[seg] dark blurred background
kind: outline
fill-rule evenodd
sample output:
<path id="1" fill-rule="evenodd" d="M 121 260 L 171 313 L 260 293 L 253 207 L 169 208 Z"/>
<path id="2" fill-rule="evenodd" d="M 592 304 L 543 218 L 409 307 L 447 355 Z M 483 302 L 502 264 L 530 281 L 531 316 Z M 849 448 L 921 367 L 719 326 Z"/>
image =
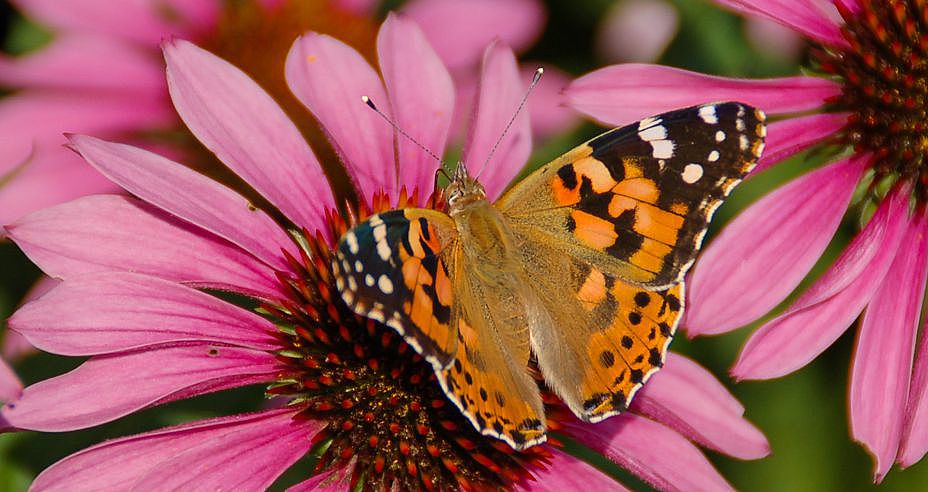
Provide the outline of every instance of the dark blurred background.
<path id="1" fill-rule="evenodd" d="M 726 375 L 752 326 L 727 335 L 692 340 L 680 335 L 671 348 L 687 354 L 712 370 L 746 406 L 746 416 L 768 435 L 774 454 L 763 460 L 742 462 L 706 451 L 719 470 L 736 488 L 749 491 L 928 490 L 928 465 L 925 461 L 907 470 L 893 469 L 880 487 L 871 485 L 872 463 L 864 449 L 850 441 L 847 412 L 847 384 L 855 330 L 850 330 L 825 354 L 797 373 L 774 381 L 733 384 Z M 618 61 L 649 58 L 665 64 L 720 75 L 754 77 L 796 74 L 806 58 L 801 41 L 769 26 L 755 26 L 702 0 L 645 1 L 658 6 L 658 15 L 620 12 L 622 2 L 610 0 L 547 1 L 550 19 L 540 41 L 521 58 L 557 66 L 575 75 Z M 0 434 L 0 491 L 23 491 L 38 472 L 66 455 L 107 438 L 125 435 L 193 419 L 251 410 L 262 401 L 262 388 L 250 388 L 217 394 L 152 409 L 91 430 L 59 434 Z M 743 184 L 716 217 L 712 227 L 714 232 L 738 211 L 777 185 L 822 162 L 817 155 L 802 155 Z M 37 276 L 39 271 L 30 265 L 13 245 L 0 243 L 0 320 L 8 317 Z M 4 0 L 0 5 L 0 37 L 5 51 L 17 53 L 41 39 L 41 30 L 23 21 Z M 26 385 L 74 368 L 79 361 L 39 354 L 17 362 L 16 367 Z M 658 46 L 642 53 L 613 47 L 624 42 L 614 31 L 646 23 L 652 29 L 667 29 L 666 47 Z M 592 124 L 585 124 L 575 131 L 539 145 L 533 164 L 542 163 L 598 131 Z M 820 273 L 856 232 L 856 219 L 851 213 L 812 277 Z M 637 489 L 647 487 L 605 461 L 596 463 Z"/>

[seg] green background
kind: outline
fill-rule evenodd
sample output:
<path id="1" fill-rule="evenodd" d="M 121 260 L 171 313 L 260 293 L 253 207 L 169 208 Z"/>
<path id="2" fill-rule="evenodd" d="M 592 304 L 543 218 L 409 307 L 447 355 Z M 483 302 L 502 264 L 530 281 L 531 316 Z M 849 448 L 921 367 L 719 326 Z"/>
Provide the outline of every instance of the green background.
<path id="1" fill-rule="evenodd" d="M 789 376 L 771 381 L 734 384 L 727 378 L 727 371 L 754 325 L 726 335 L 688 340 L 679 336 L 671 348 L 686 353 L 714 372 L 747 408 L 746 416 L 768 436 L 773 452 L 767 459 L 746 462 L 705 451 L 720 471 L 736 488 L 749 491 L 928 490 L 928 459 L 907 470 L 893 469 L 879 488 L 871 484 L 873 462 L 862 447 L 850 441 L 847 411 L 847 382 L 856 329 L 851 329 L 812 364 Z M 68 454 L 99 441 L 198 418 L 251 410 L 262 397 L 262 388 L 246 388 L 175 403 L 140 413 L 97 428 L 62 434 L 21 433 L 0 435 L 0 491 L 22 491 L 39 471 Z M 798 74 L 802 60 L 797 65 L 772 55 L 773 46 L 758 50 L 745 41 L 742 19 L 699 0 L 674 0 L 680 15 L 680 29 L 660 63 L 718 75 L 755 77 Z M 577 76 L 603 65 L 592 55 L 593 34 L 612 0 L 548 1 L 549 22 L 541 40 L 522 58 L 555 65 Z M 801 155 L 741 185 L 713 222 L 714 232 L 740 210 L 776 186 L 823 162 L 821 156 Z M 0 319 L 7 318 L 38 274 L 12 244 L 0 244 Z M 38 354 L 18 363 L 16 368 L 27 384 L 72 369 L 80 361 Z M 2 4 L 7 35 L 5 50 L 17 53 L 43 40 L 45 34 L 14 16 L 6 4 Z M 561 136 L 540 145 L 532 161 L 535 166 L 599 131 L 588 123 L 572 134 Z M 852 209 L 827 253 L 809 278 L 821 273 L 857 230 L 859 210 Z M 648 488 L 612 464 L 600 460 L 598 464 L 633 488 Z"/>

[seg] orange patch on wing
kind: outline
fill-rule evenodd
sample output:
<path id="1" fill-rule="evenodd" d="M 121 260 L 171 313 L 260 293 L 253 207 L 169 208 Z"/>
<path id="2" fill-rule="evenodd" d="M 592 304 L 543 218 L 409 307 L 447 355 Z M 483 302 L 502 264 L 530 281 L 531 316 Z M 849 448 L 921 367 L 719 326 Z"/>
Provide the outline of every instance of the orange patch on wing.
<path id="1" fill-rule="evenodd" d="M 642 247 L 630 257 L 629 262 L 638 267 L 650 272 L 660 272 L 663 267 L 664 259 L 672 251 L 671 247 L 664 244 L 648 238 L 643 238 Z"/>
<path id="2" fill-rule="evenodd" d="M 670 207 L 670 211 L 680 216 L 685 216 L 688 212 L 689 208 L 687 204 L 680 202 L 674 202 Z"/>
<path id="3" fill-rule="evenodd" d="M 642 178 L 636 178 L 632 179 L 625 179 L 616 184 L 612 189 L 613 193 L 626 196 L 646 203 L 656 203 L 660 194 L 655 182 L 653 180 Z"/>
<path id="4" fill-rule="evenodd" d="M 624 175 L 624 179 L 627 180 L 632 179 L 639 178 L 644 176 L 643 170 L 637 161 L 630 159 L 623 159 Z"/>
<path id="5" fill-rule="evenodd" d="M 620 195 L 614 195 L 609 203 L 608 210 L 610 216 L 617 218 L 625 211 L 635 209 L 639 202 L 629 197 Z"/>
<path id="6" fill-rule="evenodd" d="M 648 204 L 640 204 L 637 208 L 634 226 L 635 231 L 645 237 L 650 238 L 668 245 L 674 245 L 677 241 L 679 229 L 683 226 L 683 218 Z"/>
<path id="7" fill-rule="evenodd" d="M 575 224 L 574 234 L 581 242 L 590 247 L 598 250 L 602 250 L 614 244 L 618 236 L 612 223 L 608 221 L 578 210 L 572 210 L 571 216 Z"/>
<path id="8" fill-rule="evenodd" d="M 573 205 L 579 202 L 580 199 L 579 182 L 575 188 L 567 188 L 560 179 L 555 177 L 551 182 L 552 190 L 556 204 L 562 206 Z"/>
<path id="9" fill-rule="evenodd" d="M 584 305 L 587 310 L 591 310 L 595 308 L 597 304 L 606 298 L 607 292 L 606 288 L 605 277 L 603 273 L 597 269 L 593 269 L 582 285 L 577 293 L 577 297 Z"/>
<path id="10" fill-rule="evenodd" d="M 452 283 L 445 270 L 444 265 L 440 265 L 436 273 L 434 285 L 437 298 L 442 305 L 450 307 L 452 302 L 453 296 Z"/>

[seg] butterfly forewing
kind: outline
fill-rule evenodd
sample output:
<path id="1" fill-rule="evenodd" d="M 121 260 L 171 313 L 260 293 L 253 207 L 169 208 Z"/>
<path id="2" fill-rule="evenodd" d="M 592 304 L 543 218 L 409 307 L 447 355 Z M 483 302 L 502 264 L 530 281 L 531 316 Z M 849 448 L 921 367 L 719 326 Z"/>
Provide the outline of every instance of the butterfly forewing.
<path id="1" fill-rule="evenodd" d="M 450 217 L 437 211 L 411 208 L 390 211 L 374 215 L 345 234 L 338 244 L 334 266 L 336 285 L 345 303 L 357 313 L 384 323 L 397 331 L 438 370 L 446 367 L 453 361 L 458 339 L 456 327 L 451 324 L 453 292 L 447 268 L 441 257 L 442 251 L 454 243 L 457 234 L 454 223 Z"/>
<path id="2" fill-rule="evenodd" d="M 763 112 L 738 103 L 720 103 L 693 107 L 667 113 L 602 134 L 536 171 L 501 198 L 496 206 L 512 221 L 547 231 L 550 242 L 614 275 L 647 288 L 666 288 L 680 281 L 696 255 L 712 214 L 737 183 L 753 168 L 762 151 L 765 132 Z"/>

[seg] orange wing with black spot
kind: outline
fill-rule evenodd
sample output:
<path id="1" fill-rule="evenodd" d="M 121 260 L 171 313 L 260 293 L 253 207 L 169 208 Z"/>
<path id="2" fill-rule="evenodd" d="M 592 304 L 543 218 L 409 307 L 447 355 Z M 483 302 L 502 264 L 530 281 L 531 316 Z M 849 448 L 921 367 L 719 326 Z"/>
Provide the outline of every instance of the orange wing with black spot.
<path id="1" fill-rule="evenodd" d="M 376 214 L 346 233 L 339 242 L 333 267 L 337 287 L 345 303 L 360 315 L 382 322 L 400 333 L 409 344 L 435 367 L 436 371 L 446 368 L 454 358 L 458 343 L 457 328 L 451 322 L 453 291 L 447 268 L 441 256 L 443 251 L 454 243 L 458 234 L 451 217 L 433 210 L 408 208 Z"/>
<path id="2" fill-rule="evenodd" d="M 604 272 L 651 289 L 667 288 L 680 281 L 696 256 L 712 215 L 721 202 L 755 165 L 763 149 L 765 132 L 763 112 L 739 103 L 718 103 L 688 108 L 645 119 L 636 124 L 613 130 L 591 140 L 541 168 L 506 193 L 495 205 L 516 226 L 536 228 L 547 233 L 546 241 L 597 266 Z"/>

